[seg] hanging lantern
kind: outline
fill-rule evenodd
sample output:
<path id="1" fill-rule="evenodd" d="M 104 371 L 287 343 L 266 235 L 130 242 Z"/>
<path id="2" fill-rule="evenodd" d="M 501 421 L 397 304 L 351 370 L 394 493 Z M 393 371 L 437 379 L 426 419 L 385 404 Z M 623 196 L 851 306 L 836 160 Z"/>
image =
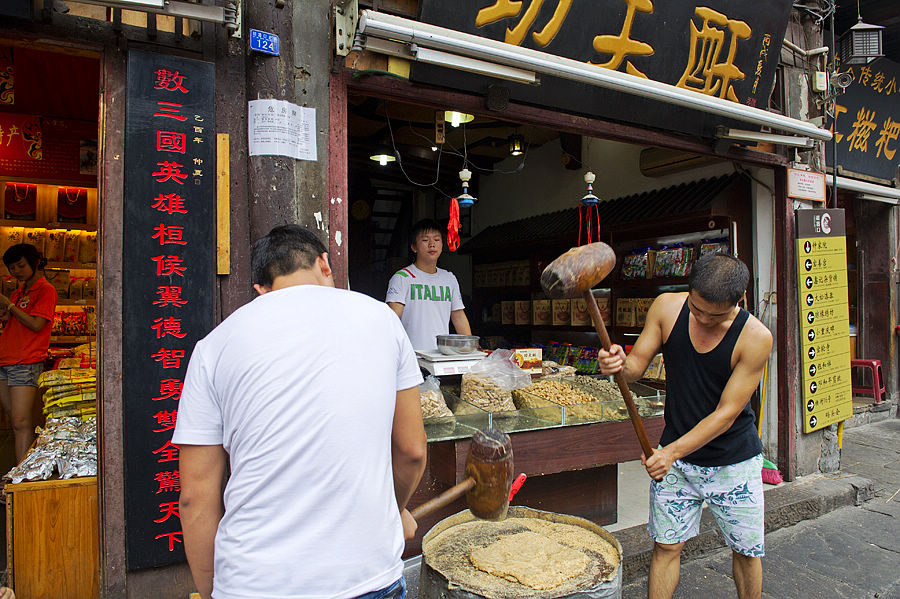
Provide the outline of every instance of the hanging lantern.
<path id="1" fill-rule="evenodd" d="M 472 175 L 471 171 L 464 167 L 459 173 L 459 177 L 462 183 L 463 193 L 456 197 L 459 207 L 472 207 L 478 200 L 474 197 L 468 194 L 469 181 Z"/>
<path id="2" fill-rule="evenodd" d="M 584 174 L 584 180 L 587 186 L 587 192 L 582 198 L 579 205 L 579 219 L 578 246 L 582 245 L 582 229 L 585 229 L 586 235 L 586 243 L 591 244 L 594 240 L 599 241 L 599 198 L 593 192 L 592 185 L 596 178 L 593 172 L 589 171 Z"/>
<path id="3" fill-rule="evenodd" d="M 518 156 L 524 153 L 524 137 L 519 134 L 513 134 L 508 137 L 508 142 L 509 154 L 513 156 Z"/>
<path id="4" fill-rule="evenodd" d="M 864 65 L 880 57 L 884 56 L 882 46 L 882 31 L 885 27 L 863 23 L 860 17 L 858 23 L 842 35 L 839 41 L 840 61 L 842 65 Z"/>

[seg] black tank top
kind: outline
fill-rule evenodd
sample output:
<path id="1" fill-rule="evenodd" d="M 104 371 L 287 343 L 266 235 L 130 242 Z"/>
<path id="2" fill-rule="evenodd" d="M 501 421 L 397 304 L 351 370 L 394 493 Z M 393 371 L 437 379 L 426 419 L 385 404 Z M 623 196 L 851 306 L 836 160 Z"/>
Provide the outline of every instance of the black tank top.
<path id="1" fill-rule="evenodd" d="M 691 342 L 689 334 L 689 309 L 686 301 L 667 340 L 662 346 L 666 372 L 665 426 L 660 442 L 663 447 L 684 435 L 715 410 L 732 372 L 731 359 L 738 338 L 749 316 L 747 310 L 741 309 L 726 334 L 716 347 L 707 353 L 698 353 Z M 682 460 L 700 466 L 720 466 L 738 463 L 759 454 L 762 450 L 761 443 L 756 433 L 755 416 L 748 402 L 730 428 Z"/>

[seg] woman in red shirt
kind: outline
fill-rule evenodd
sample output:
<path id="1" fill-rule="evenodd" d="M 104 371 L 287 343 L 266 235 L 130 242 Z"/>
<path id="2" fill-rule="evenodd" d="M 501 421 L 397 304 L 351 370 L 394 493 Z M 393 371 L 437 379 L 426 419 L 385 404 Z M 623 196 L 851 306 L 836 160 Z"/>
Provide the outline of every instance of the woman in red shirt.
<path id="1" fill-rule="evenodd" d="M 22 284 L 8 298 L 0 294 L 0 320 L 6 323 L 0 338 L 0 402 L 10 417 L 15 435 L 15 450 L 17 461 L 21 461 L 34 439 L 33 407 L 38 394 L 37 381 L 43 369 L 43 364 L 47 355 L 57 299 L 56 289 L 43 277 L 40 271 L 46 263 L 36 248 L 29 244 L 18 244 L 9 248 L 3 255 L 3 260 L 12 276 Z"/>

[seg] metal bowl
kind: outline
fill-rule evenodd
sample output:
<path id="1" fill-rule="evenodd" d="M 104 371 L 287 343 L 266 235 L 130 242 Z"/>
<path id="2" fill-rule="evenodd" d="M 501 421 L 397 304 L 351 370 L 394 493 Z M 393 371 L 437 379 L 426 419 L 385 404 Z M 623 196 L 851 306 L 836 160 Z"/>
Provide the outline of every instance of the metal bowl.
<path id="1" fill-rule="evenodd" d="M 477 345 L 480 337 L 471 335 L 451 334 L 445 335 L 437 335 L 436 337 L 438 350 L 443 354 L 450 355 L 467 354 L 477 350 Z"/>

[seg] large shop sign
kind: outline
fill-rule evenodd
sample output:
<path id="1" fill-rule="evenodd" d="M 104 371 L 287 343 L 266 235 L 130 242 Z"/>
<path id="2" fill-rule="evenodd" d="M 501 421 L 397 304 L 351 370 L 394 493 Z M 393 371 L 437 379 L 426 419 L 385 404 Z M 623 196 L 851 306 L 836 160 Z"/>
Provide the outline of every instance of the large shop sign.
<path id="1" fill-rule="evenodd" d="M 801 377 L 803 409 L 803 432 L 808 433 L 846 419 L 852 416 L 852 395 L 850 373 L 850 349 L 845 224 L 843 210 L 804 209 L 796 211 L 797 245 L 796 249 L 799 302 L 799 318 L 802 359 Z"/>
<path id="2" fill-rule="evenodd" d="M 422 0 L 420 21 L 605 67 L 766 110 L 792 2 L 788 0 L 711 0 L 700 2 L 681 0 L 598 0 L 591 2 L 528 0 L 462 0 L 458 2 Z M 723 118 L 571 81 L 547 77 L 537 86 L 504 82 L 510 89 L 512 99 L 566 111 L 713 137 L 715 125 L 723 123 Z M 412 79 L 483 93 L 490 79 L 454 72 L 415 62 Z"/>
<path id="3" fill-rule="evenodd" d="M 853 81 L 843 94 L 837 97 L 835 108 L 837 123 L 836 132 L 832 121 L 831 126 L 837 146 L 837 175 L 855 177 L 889 185 L 898 176 L 900 139 L 900 64 L 881 58 L 868 65 L 855 65 L 843 67 L 841 71 L 852 75 Z M 830 149 L 827 156 L 831 158 Z"/>
<path id="4" fill-rule="evenodd" d="M 126 119 L 123 304 L 123 395 L 125 462 L 126 553 L 128 570 L 166 565 L 185 560 L 179 509 L 179 448 L 171 443 L 178 403 L 191 348 L 213 327 L 212 295 L 215 258 L 214 221 L 214 64 L 131 50 L 128 61 Z"/>

